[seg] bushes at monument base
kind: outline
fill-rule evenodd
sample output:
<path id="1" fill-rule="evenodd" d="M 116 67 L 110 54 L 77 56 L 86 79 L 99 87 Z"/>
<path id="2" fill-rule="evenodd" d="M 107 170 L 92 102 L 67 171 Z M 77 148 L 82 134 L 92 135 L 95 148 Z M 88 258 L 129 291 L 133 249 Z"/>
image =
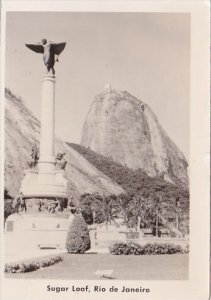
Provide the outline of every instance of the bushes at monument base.
<path id="1" fill-rule="evenodd" d="M 15 263 L 9 263 L 5 265 L 5 267 L 4 272 L 9 273 L 22 273 L 31 272 L 37 270 L 41 268 L 47 267 L 53 265 L 62 261 L 62 257 L 60 256 L 50 256 L 48 257 L 43 257 L 35 259 L 17 262 Z"/>
<path id="2" fill-rule="evenodd" d="M 11 214 L 15 213 L 15 210 L 9 202 L 8 204 L 5 200 L 4 207 L 4 223 L 6 220 Z"/>
<path id="3" fill-rule="evenodd" d="M 78 253 L 82 254 L 86 252 L 86 251 L 90 249 L 91 245 L 89 233 L 87 225 L 84 219 L 81 215 L 75 215 L 75 216 L 69 228 L 66 241 L 66 248 L 69 253 Z"/>
<path id="4" fill-rule="evenodd" d="M 187 252 L 182 246 L 174 244 L 168 243 L 149 243 L 141 245 L 141 244 L 130 242 L 132 243 L 115 242 L 109 249 L 111 254 L 118 255 L 159 255 L 170 254 L 181 253 L 185 253 Z"/>

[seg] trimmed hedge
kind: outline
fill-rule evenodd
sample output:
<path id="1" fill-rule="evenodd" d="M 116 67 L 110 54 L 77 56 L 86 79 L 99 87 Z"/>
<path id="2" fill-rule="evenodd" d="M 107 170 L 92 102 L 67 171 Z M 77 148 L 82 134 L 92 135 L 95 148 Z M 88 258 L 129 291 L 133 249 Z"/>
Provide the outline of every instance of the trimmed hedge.
<path id="1" fill-rule="evenodd" d="M 76 215 L 70 225 L 67 236 L 66 243 L 66 248 L 69 253 L 78 253 L 82 254 L 86 252 L 86 251 L 90 249 L 91 245 L 88 227 L 84 219 L 81 215 Z"/>
<path id="2" fill-rule="evenodd" d="M 31 272 L 39 269 L 42 268 L 50 266 L 60 262 L 63 260 L 61 256 L 51 256 L 47 257 L 44 257 L 31 260 L 22 261 L 15 263 L 9 263 L 5 265 L 5 267 L 4 272 L 9 273 L 20 273 Z"/>
<path id="3" fill-rule="evenodd" d="M 111 254 L 118 255 L 161 255 L 168 254 L 183 253 L 187 253 L 187 252 L 182 246 L 169 243 L 148 243 L 143 245 L 131 242 L 130 243 L 116 242 L 109 248 Z"/>

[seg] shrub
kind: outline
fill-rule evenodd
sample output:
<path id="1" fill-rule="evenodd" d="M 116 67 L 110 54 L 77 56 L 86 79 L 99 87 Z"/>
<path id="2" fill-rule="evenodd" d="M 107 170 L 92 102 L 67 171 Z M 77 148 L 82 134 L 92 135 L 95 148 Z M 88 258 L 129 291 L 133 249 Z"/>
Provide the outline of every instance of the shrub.
<path id="1" fill-rule="evenodd" d="M 44 267 L 47 267 L 55 264 L 63 260 L 61 256 L 51 256 L 49 257 L 45 257 L 39 258 L 32 260 L 21 261 L 16 263 L 9 263 L 5 265 L 5 269 L 4 272 L 9 273 L 22 273 L 34 271 Z"/>
<path id="2" fill-rule="evenodd" d="M 82 215 L 86 222 L 86 223 L 90 225 L 93 224 L 93 216 L 92 212 L 91 207 L 90 208 L 87 204 L 85 207 L 85 204 L 82 208 Z"/>
<path id="3" fill-rule="evenodd" d="M 11 204 L 5 201 L 4 206 L 4 221 L 6 221 L 6 220 L 11 214 L 15 213 L 15 209 L 13 208 Z"/>
<path id="4" fill-rule="evenodd" d="M 83 217 L 79 215 L 76 215 L 70 225 L 67 236 L 66 243 L 66 248 L 69 253 L 80 253 L 82 254 L 89 250 L 91 245 L 89 233 L 87 225 Z"/>
<path id="5" fill-rule="evenodd" d="M 159 255 L 168 254 L 183 253 L 187 252 L 179 245 L 177 245 L 169 243 L 149 243 L 145 244 L 131 243 L 115 242 L 109 249 L 111 254 L 118 255 Z"/>
<path id="6" fill-rule="evenodd" d="M 89 194 L 90 193 L 85 193 L 80 196 L 80 206 L 82 211 L 82 215 L 84 218 L 87 224 L 92 225 L 90 224 L 97 223 L 102 223 L 106 220 L 105 219 L 103 208 L 103 202 L 104 198 L 97 193 Z M 95 218 L 93 215 L 93 208 L 95 212 Z"/>

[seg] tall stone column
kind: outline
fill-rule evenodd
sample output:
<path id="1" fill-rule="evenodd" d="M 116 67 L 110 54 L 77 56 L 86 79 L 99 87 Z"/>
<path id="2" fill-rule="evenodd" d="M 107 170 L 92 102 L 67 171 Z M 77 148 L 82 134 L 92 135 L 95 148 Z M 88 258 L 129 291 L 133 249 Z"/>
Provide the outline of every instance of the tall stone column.
<path id="1" fill-rule="evenodd" d="M 42 81 L 42 88 L 41 111 L 41 126 L 40 149 L 40 157 L 38 166 L 40 173 L 47 173 L 55 171 L 55 163 L 54 144 L 55 110 L 55 75 L 45 74 Z"/>
<path id="2" fill-rule="evenodd" d="M 28 48 L 37 53 L 42 53 L 44 62 L 48 73 L 43 76 L 42 85 L 41 108 L 41 124 L 40 147 L 40 152 L 39 156 L 38 167 L 28 169 L 24 171 L 24 177 L 22 181 L 20 190 L 23 194 L 25 198 L 49 198 L 53 199 L 58 198 L 68 198 L 67 180 L 64 176 L 64 171 L 55 166 L 54 139 L 55 117 L 55 69 L 54 71 L 55 56 L 60 54 L 64 50 L 66 43 L 57 43 L 49 42 L 45 39 L 43 39 L 41 44 L 25 44 Z"/>

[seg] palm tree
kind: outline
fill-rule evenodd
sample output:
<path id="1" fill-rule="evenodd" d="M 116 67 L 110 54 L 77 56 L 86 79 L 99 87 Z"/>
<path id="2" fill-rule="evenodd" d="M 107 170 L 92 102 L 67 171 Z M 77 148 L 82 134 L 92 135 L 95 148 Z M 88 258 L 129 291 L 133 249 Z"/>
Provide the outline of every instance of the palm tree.
<path id="1" fill-rule="evenodd" d="M 161 199 L 162 199 L 162 194 L 158 192 L 154 191 L 152 191 L 147 199 L 143 197 L 143 201 L 142 205 L 143 209 L 142 214 L 142 219 L 145 224 L 146 227 L 154 227 L 155 225 L 155 235 L 158 236 L 159 230 L 159 224 L 161 221 L 160 215 L 162 215 L 163 211 L 163 207 Z"/>
<path id="2" fill-rule="evenodd" d="M 140 195 L 135 195 L 130 202 L 130 204 L 128 210 L 131 215 L 132 223 L 132 224 L 136 231 L 141 228 L 140 227 L 140 224 L 144 224 L 144 217 L 145 207 L 143 197 L 139 194 Z"/>
<path id="3" fill-rule="evenodd" d="M 118 197 L 118 203 L 120 214 L 123 214 L 123 221 L 124 219 L 123 224 L 125 224 L 127 228 L 128 227 L 128 223 L 129 219 L 128 217 L 130 209 L 129 206 L 130 206 L 131 198 L 128 194 L 120 194 Z"/>
<path id="4" fill-rule="evenodd" d="M 113 221 L 113 223 L 117 225 L 115 218 L 117 214 L 118 209 L 117 198 L 115 195 L 111 195 L 103 197 L 103 210 L 106 226 L 107 230 L 109 222 L 111 225 L 111 221 Z"/>

